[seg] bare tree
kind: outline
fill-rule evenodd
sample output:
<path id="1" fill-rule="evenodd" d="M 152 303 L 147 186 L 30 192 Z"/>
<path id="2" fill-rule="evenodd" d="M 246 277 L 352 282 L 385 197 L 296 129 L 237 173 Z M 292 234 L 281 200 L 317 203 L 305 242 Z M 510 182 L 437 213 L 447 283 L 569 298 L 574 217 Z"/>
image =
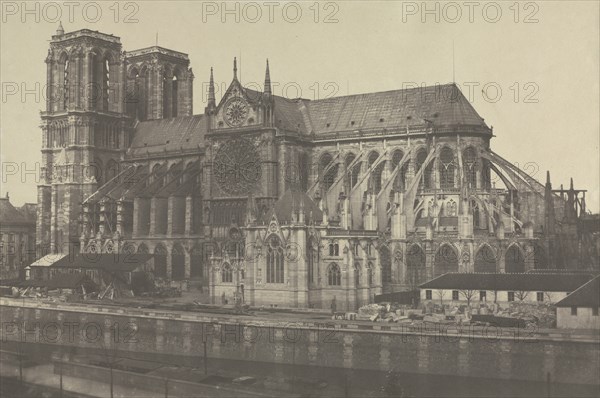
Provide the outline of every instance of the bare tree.
<path id="1" fill-rule="evenodd" d="M 446 293 L 447 292 L 443 289 L 437 289 L 436 292 L 440 300 L 440 304 L 443 308 L 443 298 L 445 297 Z"/>
<path id="2" fill-rule="evenodd" d="M 521 302 L 522 302 L 528 297 L 529 293 L 528 291 L 515 291 L 515 297 Z"/>
<path id="3" fill-rule="evenodd" d="M 470 307 L 471 300 L 472 300 L 475 295 L 477 291 L 475 290 L 466 289 L 464 290 L 460 290 L 460 294 L 464 296 L 467 301 L 467 305 Z"/>

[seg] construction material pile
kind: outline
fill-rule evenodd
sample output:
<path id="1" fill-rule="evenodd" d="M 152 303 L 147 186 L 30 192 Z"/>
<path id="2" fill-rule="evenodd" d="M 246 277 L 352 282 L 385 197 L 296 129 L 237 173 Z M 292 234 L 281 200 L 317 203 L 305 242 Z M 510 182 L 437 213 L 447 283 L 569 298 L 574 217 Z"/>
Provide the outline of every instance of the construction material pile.
<path id="1" fill-rule="evenodd" d="M 485 326 L 491 325 L 501 327 L 529 327 L 534 326 L 544 328 L 556 328 L 556 314 L 555 307 L 550 303 L 513 303 L 503 307 L 496 303 L 477 303 L 470 306 L 466 305 L 457 305 L 439 304 L 431 302 L 426 302 L 421 305 L 419 309 L 414 309 L 409 305 L 400 305 L 392 303 L 369 304 L 359 308 L 356 319 L 374 322 L 425 322 L 447 324 Z"/>

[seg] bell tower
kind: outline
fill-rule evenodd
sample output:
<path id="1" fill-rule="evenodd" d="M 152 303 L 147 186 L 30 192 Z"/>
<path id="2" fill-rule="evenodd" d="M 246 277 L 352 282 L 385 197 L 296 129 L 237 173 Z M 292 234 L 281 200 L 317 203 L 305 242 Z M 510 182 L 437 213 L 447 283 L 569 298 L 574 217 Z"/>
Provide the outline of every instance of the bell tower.
<path id="1" fill-rule="evenodd" d="M 140 121 L 171 118 L 185 116 L 191 116 L 193 111 L 193 81 L 194 77 L 187 54 L 157 46 L 130 51 L 126 53 L 127 65 L 126 79 L 127 85 L 127 92 L 125 101 L 128 115 Z"/>
<path id="2" fill-rule="evenodd" d="M 61 24 L 50 42 L 46 63 L 47 76 L 46 109 L 41 112 L 42 146 L 42 175 L 38 190 L 38 211 L 37 234 L 40 246 L 38 255 L 54 252 L 78 251 L 80 228 L 81 202 L 100 186 L 118 173 L 119 163 L 130 140 L 130 119 L 126 116 L 124 107 L 125 87 L 125 59 L 119 38 L 87 29 L 66 33 Z"/>

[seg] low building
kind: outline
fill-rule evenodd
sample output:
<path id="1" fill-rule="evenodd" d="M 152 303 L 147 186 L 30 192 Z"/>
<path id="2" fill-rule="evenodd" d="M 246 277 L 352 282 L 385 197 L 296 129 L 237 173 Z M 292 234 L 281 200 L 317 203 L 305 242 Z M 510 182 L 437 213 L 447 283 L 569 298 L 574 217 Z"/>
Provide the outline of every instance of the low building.
<path id="1" fill-rule="evenodd" d="M 58 254 L 49 254 L 34 262 L 29 268 L 29 280 L 38 281 L 50 280 L 62 275 L 75 274 L 81 274 L 85 275 L 92 281 L 99 286 L 103 286 L 108 284 L 116 278 L 126 283 L 131 283 L 132 273 L 138 271 L 150 271 L 153 267 L 153 255 L 143 253 L 127 254 L 123 253 L 105 254 L 96 253 L 78 254 Z"/>
<path id="2" fill-rule="evenodd" d="M 557 310 L 557 328 L 600 329 L 600 319 L 599 315 L 600 299 L 600 275 L 582 286 L 556 304 Z"/>
<path id="3" fill-rule="evenodd" d="M 505 303 L 517 302 L 532 303 L 556 303 L 563 299 L 569 294 L 592 279 L 593 275 L 585 273 L 446 273 L 419 286 L 421 302 L 425 303 L 429 301 L 434 303 L 455 304 L 472 304 L 476 302 Z"/>
<path id="4" fill-rule="evenodd" d="M 15 278 L 22 277 L 24 272 L 24 268 L 33 262 L 36 257 L 35 249 L 36 227 L 36 204 L 25 204 L 21 207 L 17 208 L 10 203 L 10 199 L 7 192 L 6 197 L 0 199 L 0 278 Z"/>

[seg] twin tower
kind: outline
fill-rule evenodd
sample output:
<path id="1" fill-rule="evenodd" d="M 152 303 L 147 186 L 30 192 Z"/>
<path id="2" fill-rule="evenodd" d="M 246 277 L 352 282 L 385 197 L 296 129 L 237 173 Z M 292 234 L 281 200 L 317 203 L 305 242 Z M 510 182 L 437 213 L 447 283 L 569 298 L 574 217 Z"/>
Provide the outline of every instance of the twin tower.
<path id="1" fill-rule="evenodd" d="M 66 247 L 71 242 L 77 242 L 79 238 L 81 202 L 117 173 L 119 166 L 131 141 L 136 122 L 140 121 L 193 115 L 193 75 L 187 54 L 155 46 L 128 52 L 123 51 L 119 37 L 85 29 L 65 34 L 61 25 L 52 37 L 46 60 L 47 69 L 47 90 L 45 111 L 41 111 L 42 145 L 42 174 L 38 191 L 38 209 L 37 232 L 41 255 L 51 252 L 66 252 L 79 249 Z"/>

